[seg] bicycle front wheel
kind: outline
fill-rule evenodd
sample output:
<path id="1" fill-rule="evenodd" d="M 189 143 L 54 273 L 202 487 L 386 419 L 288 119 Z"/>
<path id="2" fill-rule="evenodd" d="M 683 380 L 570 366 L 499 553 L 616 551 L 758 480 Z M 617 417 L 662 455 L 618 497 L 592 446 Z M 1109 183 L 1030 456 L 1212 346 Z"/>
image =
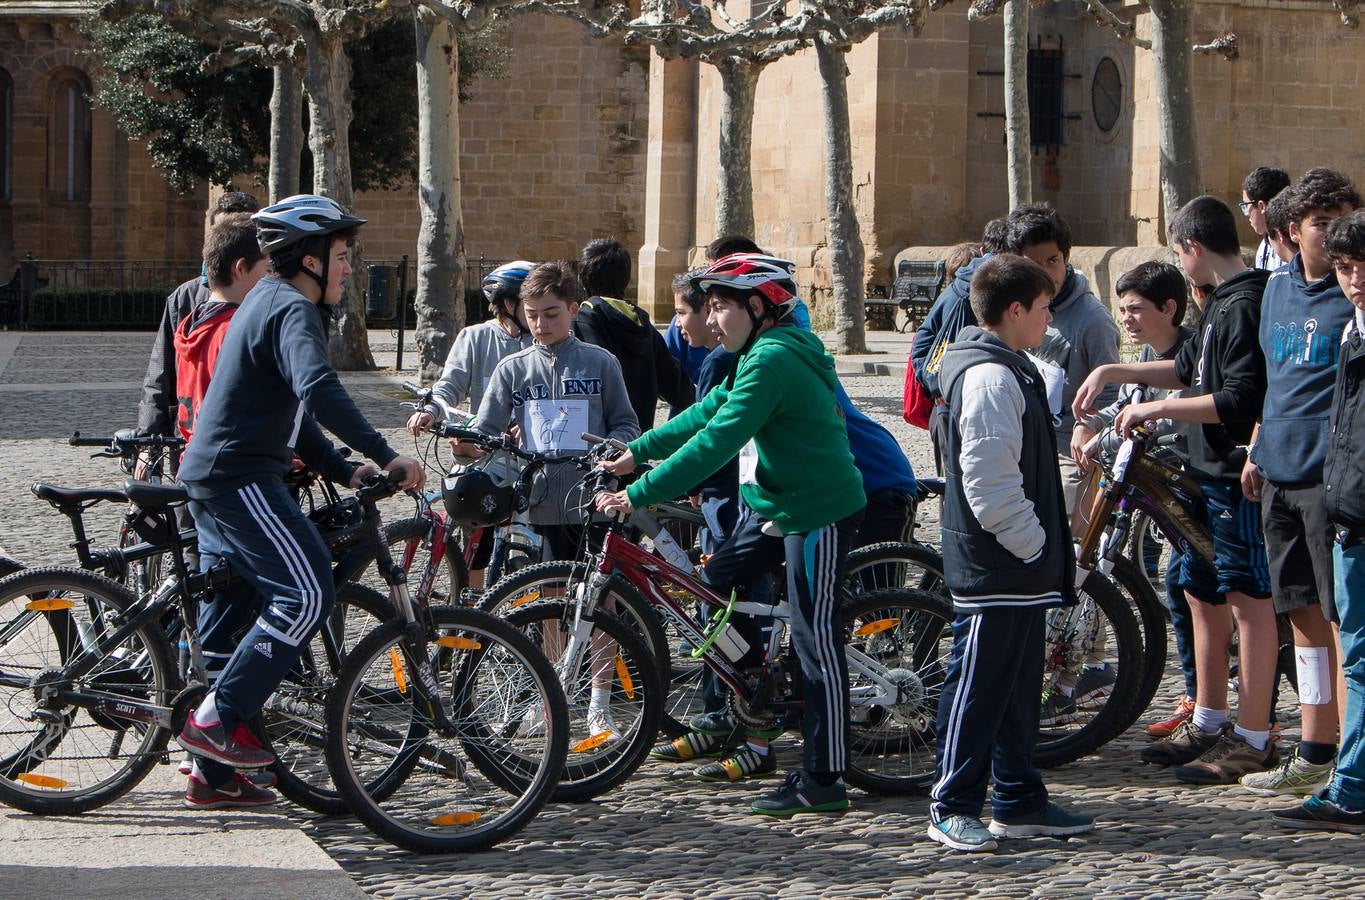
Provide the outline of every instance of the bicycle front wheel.
<path id="1" fill-rule="evenodd" d="M 429 610 L 432 625 L 413 643 L 404 622 L 390 622 L 372 631 L 349 654 L 327 704 L 327 759 L 333 782 L 354 813 L 375 833 L 403 849 L 421 853 L 445 853 L 486 848 L 514 833 L 531 820 L 549 798 L 563 770 L 568 747 L 568 724 L 564 696 L 553 669 L 528 638 L 506 623 L 474 610 L 443 607 Z M 525 773 L 510 792 L 484 774 L 504 766 Z M 438 727 L 434 709 L 438 703 L 450 728 Z"/>
<path id="2" fill-rule="evenodd" d="M 92 810 L 116 800 L 143 779 L 166 749 L 170 729 L 43 698 L 31 683 L 40 680 L 52 688 L 141 703 L 168 704 L 178 682 L 170 647 L 155 622 L 146 624 L 113 642 L 124 615 L 137 601 L 126 588 L 102 576 L 84 570 L 44 568 L 25 571 L 0 581 L 0 676 L 30 683 L 0 688 L 0 802 L 37 814 L 73 814 Z M 92 668 L 78 678 L 67 678 L 61 669 L 87 650 L 98 654 Z"/>

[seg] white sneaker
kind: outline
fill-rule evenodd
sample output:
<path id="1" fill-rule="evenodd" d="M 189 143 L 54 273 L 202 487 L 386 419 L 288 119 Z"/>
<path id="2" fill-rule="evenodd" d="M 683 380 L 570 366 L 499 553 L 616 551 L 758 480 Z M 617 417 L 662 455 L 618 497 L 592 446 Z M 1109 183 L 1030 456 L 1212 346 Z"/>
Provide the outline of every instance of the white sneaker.
<path id="1" fill-rule="evenodd" d="M 608 741 L 614 741 L 619 740 L 621 736 L 620 730 L 611 718 L 610 707 L 590 703 L 587 714 L 587 730 L 590 737 L 605 733 L 609 734 Z"/>

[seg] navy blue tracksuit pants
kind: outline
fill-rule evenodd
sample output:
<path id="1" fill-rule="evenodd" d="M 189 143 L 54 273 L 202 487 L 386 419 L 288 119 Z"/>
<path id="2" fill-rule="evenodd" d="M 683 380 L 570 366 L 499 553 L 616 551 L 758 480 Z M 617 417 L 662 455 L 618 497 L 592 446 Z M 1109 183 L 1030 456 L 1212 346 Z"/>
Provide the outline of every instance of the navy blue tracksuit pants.
<path id="1" fill-rule="evenodd" d="M 253 718 L 299 658 L 333 606 L 335 597 L 330 554 L 315 528 L 278 478 L 267 478 L 189 505 L 197 529 L 202 569 L 206 571 L 219 559 L 227 560 L 239 580 L 201 605 L 199 631 L 211 680 L 215 672 L 216 705 L 226 731 L 231 734 L 238 724 Z M 224 766 L 204 769 L 215 785 L 231 775 Z"/>
<path id="2" fill-rule="evenodd" d="M 992 806 L 996 817 L 1019 818 L 1041 809 L 1047 802 L 1047 791 L 1032 761 L 1039 726 L 1044 655 L 1046 608 L 996 608 L 974 614 L 955 614 L 953 625 L 954 640 L 948 674 L 942 691 L 937 716 L 936 779 L 931 792 L 931 817 L 937 822 L 953 815 L 981 816 L 989 777 L 994 783 Z"/>

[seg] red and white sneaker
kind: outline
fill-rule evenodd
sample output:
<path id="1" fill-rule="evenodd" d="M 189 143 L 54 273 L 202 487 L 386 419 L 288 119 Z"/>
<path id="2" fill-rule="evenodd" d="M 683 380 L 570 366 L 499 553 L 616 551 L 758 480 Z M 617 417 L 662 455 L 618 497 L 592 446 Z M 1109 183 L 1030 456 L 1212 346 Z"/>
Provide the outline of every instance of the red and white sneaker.
<path id="1" fill-rule="evenodd" d="M 193 775 L 189 777 L 187 790 L 182 804 L 187 808 L 196 809 L 248 808 L 274 804 L 279 799 L 273 791 L 257 787 L 249 778 L 237 772 L 232 779 L 216 788 L 210 786 Z"/>
<path id="2" fill-rule="evenodd" d="M 239 724 L 230 737 L 225 731 L 221 723 L 209 725 L 200 725 L 191 714 L 177 740 L 182 747 L 189 751 L 239 769 L 261 769 L 276 761 L 275 755 L 265 750 L 254 734 L 243 724 Z"/>
<path id="3" fill-rule="evenodd" d="M 1146 730 L 1149 737 L 1156 739 L 1162 739 L 1171 736 L 1180 725 L 1192 715 L 1195 704 L 1194 698 L 1182 695 L 1178 700 L 1172 715 L 1168 718 L 1148 726 Z"/>

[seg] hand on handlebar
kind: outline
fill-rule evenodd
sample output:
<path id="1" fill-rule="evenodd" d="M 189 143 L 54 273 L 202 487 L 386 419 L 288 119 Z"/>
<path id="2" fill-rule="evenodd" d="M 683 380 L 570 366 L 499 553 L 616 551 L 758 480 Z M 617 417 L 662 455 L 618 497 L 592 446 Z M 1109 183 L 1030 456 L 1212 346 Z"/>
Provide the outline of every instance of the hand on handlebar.
<path id="1" fill-rule="evenodd" d="M 612 460 L 603 460 L 600 464 L 602 468 L 614 475 L 621 476 L 630 474 L 636 470 L 636 462 L 631 452 L 626 450 Z"/>
<path id="2" fill-rule="evenodd" d="M 1114 423 L 1114 430 L 1123 438 L 1131 437 L 1131 431 L 1135 428 L 1143 425 L 1146 421 L 1160 417 L 1160 410 L 1159 401 L 1151 401 L 1147 402 L 1130 404 L 1120 411 Z"/>
<path id="3" fill-rule="evenodd" d="M 411 434 L 415 436 L 420 434 L 432 426 L 434 419 L 432 415 L 424 411 L 418 411 L 409 418 L 406 424 L 406 430 Z"/>
<path id="4" fill-rule="evenodd" d="M 349 487 L 353 489 L 359 489 L 366 479 L 380 475 L 381 471 L 377 466 L 371 463 L 365 463 L 357 467 L 350 480 Z"/>
<path id="5" fill-rule="evenodd" d="M 632 513 L 634 508 L 625 490 L 615 492 L 598 494 L 595 504 L 599 511 L 606 513 L 619 513 L 624 516 Z"/>
<path id="6" fill-rule="evenodd" d="M 403 470 L 404 478 L 399 487 L 404 490 L 419 490 L 424 486 L 426 478 L 425 468 L 419 461 L 410 457 L 399 455 L 383 468 L 386 473 L 392 473 L 398 470 Z"/>

